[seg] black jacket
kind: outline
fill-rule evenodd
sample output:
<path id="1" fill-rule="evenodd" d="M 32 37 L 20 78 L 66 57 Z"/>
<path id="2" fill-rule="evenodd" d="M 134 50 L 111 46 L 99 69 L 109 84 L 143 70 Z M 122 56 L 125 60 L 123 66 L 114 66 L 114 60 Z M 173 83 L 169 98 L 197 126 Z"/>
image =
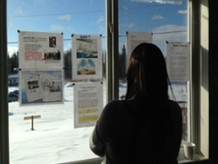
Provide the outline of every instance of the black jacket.
<path id="1" fill-rule="evenodd" d="M 132 164 L 137 163 L 162 164 L 171 164 L 178 163 L 177 158 L 179 151 L 181 142 L 182 130 L 182 118 L 181 109 L 176 102 L 169 100 L 167 103 L 167 109 L 163 109 L 164 112 L 160 114 L 155 113 L 153 108 L 154 104 L 132 100 L 115 100 L 108 103 L 103 110 L 90 138 L 90 147 L 93 152 L 101 157 L 105 156 L 107 164 Z"/>

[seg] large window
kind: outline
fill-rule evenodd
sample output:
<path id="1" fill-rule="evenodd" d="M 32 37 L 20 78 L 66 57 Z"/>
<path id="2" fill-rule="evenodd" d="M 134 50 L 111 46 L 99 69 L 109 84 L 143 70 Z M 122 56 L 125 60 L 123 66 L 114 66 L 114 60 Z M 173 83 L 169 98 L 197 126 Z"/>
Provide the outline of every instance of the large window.
<path id="1" fill-rule="evenodd" d="M 1 55 L 0 59 L 7 59 L 7 64 L 1 61 L 1 84 L 7 83 L 8 89 L 3 88 L 3 93 L 0 97 L 3 102 L 7 93 L 8 95 L 8 106 L 3 103 L 1 113 L 5 116 L 7 111 L 8 120 L 1 115 L 1 132 L 4 132 L 0 135 L 1 143 L 1 149 L 6 151 L 0 154 L 3 161 L 7 161 L 7 135 L 6 133 L 8 125 L 9 129 L 9 156 L 11 164 L 36 163 L 44 164 L 51 163 L 95 163 L 101 160 L 90 151 L 89 146 L 89 135 L 94 127 L 88 127 L 74 128 L 74 104 L 76 100 L 74 96 L 75 84 L 79 82 L 90 84 L 100 81 L 103 86 L 103 95 L 102 104 L 105 105 L 107 101 L 116 98 L 123 99 L 126 92 L 126 73 L 129 54 L 127 40 L 127 34 L 131 33 L 152 34 L 152 42 L 160 48 L 167 60 L 168 55 L 167 50 L 167 42 L 186 42 L 190 44 L 190 79 L 187 81 L 171 81 L 173 93 L 169 90 L 170 98 L 178 102 L 182 108 L 183 116 L 183 142 L 187 142 L 191 141 L 196 143 L 196 153 L 201 154 L 208 158 L 208 55 L 208 0 L 113 0 L 109 1 L 99 0 L 81 0 L 67 1 L 49 0 L 45 1 L 39 0 L 33 0 L 29 1 L 21 0 L 3 0 L 0 7 L 7 2 L 7 29 L 0 23 L 0 33 L 3 34 L 7 31 L 7 52 L 3 58 Z M 19 103 L 22 90 L 19 88 L 21 65 L 19 58 L 19 34 L 24 31 L 42 33 L 42 38 L 44 33 L 60 34 L 63 35 L 63 75 L 62 83 L 63 87 L 63 103 L 28 104 L 21 107 Z M 102 78 L 98 79 L 72 80 L 72 46 L 72 35 L 88 36 L 95 35 L 101 36 L 102 66 Z M 25 84 L 38 88 L 38 82 L 34 79 L 31 81 L 21 81 Z M 7 81 L 5 78 L 3 70 L 7 69 Z M 180 155 L 178 160 L 184 160 L 184 155 Z M 6 47 L 1 38 L 0 46 Z M 60 84 L 54 79 L 55 85 Z M 82 44 L 86 47 L 90 43 Z M 5 16 L 0 13 L 1 19 Z M 90 55 L 87 50 L 85 55 Z M 5 51 L 1 47 L 0 52 Z M 56 56 L 53 60 L 58 60 Z M 27 69 L 24 71 L 31 71 Z"/>
<path id="2" fill-rule="evenodd" d="M 10 164 L 34 163 L 39 164 L 55 163 L 84 160 L 97 157 L 89 150 L 89 136 L 93 127 L 74 128 L 74 81 L 72 79 L 72 45 L 72 35 L 101 35 L 102 59 L 102 79 L 104 92 L 103 97 L 103 104 L 105 104 L 106 96 L 105 54 L 106 48 L 105 37 L 106 39 L 105 24 L 105 1 L 100 0 L 94 1 L 81 0 L 73 1 L 64 1 L 52 0 L 46 1 L 32 0 L 27 2 L 22 0 L 15 1 L 9 0 L 7 2 L 8 60 L 8 75 L 11 80 L 10 84 L 15 83 L 13 78 L 18 79 L 25 84 L 21 79 L 27 72 L 20 74 L 22 62 L 19 63 L 19 47 L 19 32 L 25 31 L 30 32 L 37 32 L 36 37 L 41 33 L 63 33 L 63 56 L 64 60 L 63 95 L 63 104 L 52 103 L 37 105 L 39 104 L 32 105 L 28 103 L 24 106 L 20 106 L 18 101 L 24 102 L 25 97 L 20 98 L 24 91 L 17 83 L 8 87 L 8 91 L 14 95 L 9 94 L 12 101 L 8 103 L 9 117 L 10 158 Z M 46 62 L 52 62 L 52 52 L 46 56 Z M 81 40 L 81 49 L 85 49 L 90 43 L 83 44 Z M 93 83 L 88 79 L 84 80 L 79 80 L 85 83 Z M 34 67 L 34 71 L 40 74 L 39 68 Z M 51 94 L 44 100 L 48 101 L 52 99 Z M 33 124 L 28 117 L 41 117 L 39 118 L 33 118 Z M 33 84 L 30 80 L 27 82 L 30 88 Z M 49 92 L 54 96 L 59 92 Z M 57 43 L 59 38 L 56 36 L 56 45 Z M 49 81 L 44 85 L 49 86 Z M 33 80 L 34 86 L 37 80 Z M 11 96 L 17 95 L 16 99 Z M 55 85 L 58 83 L 53 80 Z M 52 51 L 52 48 L 47 49 Z M 29 99 L 34 99 L 34 97 Z"/>

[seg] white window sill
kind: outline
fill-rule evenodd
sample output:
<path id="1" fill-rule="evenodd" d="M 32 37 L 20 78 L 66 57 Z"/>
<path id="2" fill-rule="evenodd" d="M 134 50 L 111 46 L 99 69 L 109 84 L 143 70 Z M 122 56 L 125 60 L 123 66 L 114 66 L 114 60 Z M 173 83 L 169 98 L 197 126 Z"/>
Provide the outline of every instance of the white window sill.
<path id="1" fill-rule="evenodd" d="M 186 163 L 190 163 L 206 160 L 207 160 L 209 159 L 200 154 L 195 153 L 192 160 L 188 159 L 185 158 L 183 146 L 182 148 L 181 146 L 178 158 L 178 163 L 181 164 Z"/>

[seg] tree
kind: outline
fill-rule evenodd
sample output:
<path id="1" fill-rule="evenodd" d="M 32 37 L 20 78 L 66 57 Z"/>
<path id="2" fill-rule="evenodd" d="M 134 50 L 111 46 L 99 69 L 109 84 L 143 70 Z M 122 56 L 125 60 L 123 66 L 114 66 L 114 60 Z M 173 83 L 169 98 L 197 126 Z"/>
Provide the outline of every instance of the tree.
<path id="1" fill-rule="evenodd" d="M 9 75 L 11 72 L 11 67 L 10 56 L 11 55 L 7 54 L 7 71 Z"/>
<path id="2" fill-rule="evenodd" d="M 65 79 L 72 79 L 72 60 L 71 53 L 71 49 L 67 51 L 66 51 L 64 55 L 64 61 L 65 75 Z"/>
<path id="3" fill-rule="evenodd" d="M 122 52 L 119 56 L 119 79 L 124 79 L 126 75 L 126 50 L 125 45 L 123 45 Z"/>
<path id="4" fill-rule="evenodd" d="M 9 71 L 8 69 L 9 73 L 17 73 L 18 65 L 18 51 L 16 54 L 15 51 L 11 57 L 8 57 L 8 61 L 9 59 L 8 63 L 8 67 Z"/>

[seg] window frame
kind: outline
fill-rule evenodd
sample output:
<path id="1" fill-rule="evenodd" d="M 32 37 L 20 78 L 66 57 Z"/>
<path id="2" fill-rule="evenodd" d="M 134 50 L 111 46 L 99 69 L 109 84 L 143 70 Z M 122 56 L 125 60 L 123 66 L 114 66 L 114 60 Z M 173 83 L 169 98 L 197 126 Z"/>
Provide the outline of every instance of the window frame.
<path id="1" fill-rule="evenodd" d="M 8 88 L 7 83 L 8 85 L 7 71 L 8 70 L 4 68 L 7 68 L 7 55 L 0 55 L 0 88 L 1 92 L 0 97 L 1 106 L 0 111 L 0 164 L 8 164 L 9 162 L 9 136 L 8 117 L 8 100 L 7 102 L 8 96 Z M 6 0 L 2 0 L 0 4 L 0 48 L 0 54 L 7 54 L 7 28 L 6 11 L 7 7 Z"/>
<path id="2" fill-rule="evenodd" d="M 202 58 L 203 51 L 202 48 L 203 41 L 200 34 L 206 29 L 208 34 L 208 24 L 205 24 L 204 29 L 201 25 L 202 19 L 201 14 L 201 6 L 206 2 L 208 8 L 208 4 L 209 0 L 188 0 L 189 4 L 189 30 L 190 34 L 191 54 L 191 78 L 192 80 L 190 90 L 191 91 L 190 100 L 191 104 L 189 104 L 192 112 L 190 114 L 192 121 L 190 125 L 190 131 L 194 132 L 190 136 L 190 141 L 196 143 L 196 153 L 204 155 L 199 155 L 199 160 L 205 160 L 209 159 L 209 141 L 205 142 L 201 141 L 201 132 L 207 127 L 201 127 L 201 113 L 202 111 L 201 102 L 204 96 L 202 92 L 202 81 L 206 81 L 208 84 L 208 77 L 205 73 L 201 74 L 202 67 L 209 61 L 203 61 Z M 107 101 L 114 99 L 119 99 L 118 82 L 118 74 L 116 70 L 118 70 L 118 26 L 118 0 L 112 0 L 110 1 L 106 1 L 106 10 L 107 20 L 106 24 L 107 36 L 107 84 L 108 89 L 107 94 Z M 2 93 L 0 95 L 1 108 L 0 111 L 0 164 L 9 164 L 10 159 L 9 154 L 9 130 L 8 109 L 7 94 L 8 90 L 7 71 L 7 55 L 0 55 L 0 89 Z M 0 4 L 0 48 L 0 54 L 7 54 L 7 11 L 6 13 L 7 5 L 7 0 L 2 0 Z M 72 162 L 68 162 L 68 164 L 88 164 L 100 163 L 102 160 L 102 158 L 96 158 L 87 160 Z M 185 160 L 183 161 L 179 161 L 179 163 L 185 163 L 189 161 Z M 206 105 L 209 113 L 209 106 L 207 103 Z M 206 121 L 209 122 L 209 118 L 208 116 Z M 208 72 L 209 68 L 207 68 L 206 72 Z M 206 55 L 209 53 L 205 51 Z M 210 134 L 205 134 L 208 135 L 208 139 Z"/>

